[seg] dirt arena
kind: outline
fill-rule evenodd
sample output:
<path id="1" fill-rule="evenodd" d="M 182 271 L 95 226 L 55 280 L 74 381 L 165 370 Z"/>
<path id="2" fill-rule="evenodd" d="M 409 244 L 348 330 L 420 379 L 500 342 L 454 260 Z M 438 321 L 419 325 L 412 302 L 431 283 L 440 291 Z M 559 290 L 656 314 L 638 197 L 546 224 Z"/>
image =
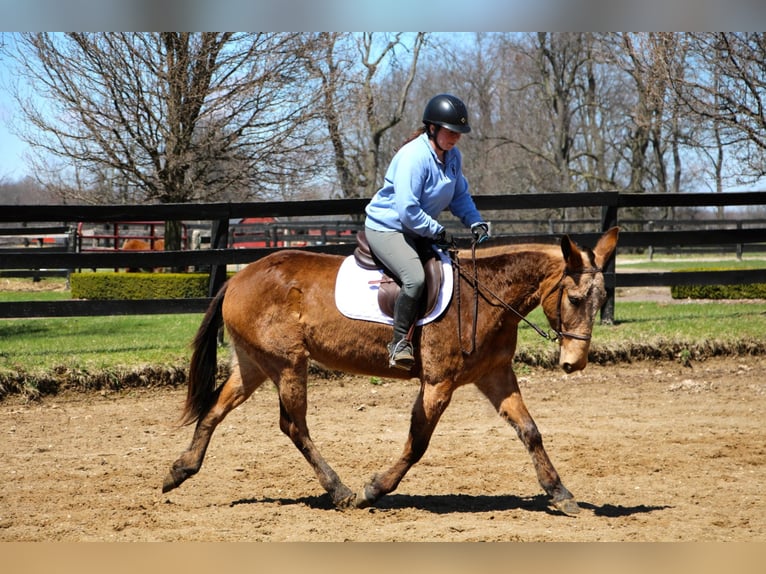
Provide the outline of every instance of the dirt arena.
<path id="1" fill-rule="evenodd" d="M 518 368 L 526 402 L 542 433 L 550 457 L 583 509 L 576 519 L 552 511 L 535 478 L 531 461 L 520 442 L 473 387 L 458 389 L 423 460 L 404 478 L 399 489 L 368 510 L 336 511 L 301 455 L 279 431 L 276 393 L 266 385 L 222 423 L 213 439 L 201 472 L 165 496 L 159 490 L 169 466 L 188 444 L 192 428 L 173 428 L 186 390 L 169 388 L 83 394 L 66 394 L 29 403 L 13 397 L 0 404 L 0 541 L 764 541 L 766 537 L 766 376 L 766 357 L 709 360 L 686 367 L 678 363 L 642 363 L 613 366 L 589 365 L 584 372 L 567 376 L 556 371 Z M 349 487 L 360 489 L 368 477 L 387 466 L 400 454 L 417 383 L 350 378 L 311 381 L 309 415 L 312 437 Z"/>

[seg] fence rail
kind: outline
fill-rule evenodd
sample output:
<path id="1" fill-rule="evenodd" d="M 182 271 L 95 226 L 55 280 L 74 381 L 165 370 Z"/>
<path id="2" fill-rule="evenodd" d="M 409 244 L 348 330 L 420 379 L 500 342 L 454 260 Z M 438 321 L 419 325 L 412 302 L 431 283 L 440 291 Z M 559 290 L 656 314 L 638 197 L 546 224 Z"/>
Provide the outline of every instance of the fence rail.
<path id="1" fill-rule="evenodd" d="M 208 298 L 168 300 L 92 301 L 32 301 L 0 303 L 0 318 L 122 314 L 194 313 L 203 311 L 212 296 L 224 281 L 227 265 L 248 263 L 283 247 L 233 248 L 230 242 L 230 221 L 243 218 L 306 218 L 308 227 L 312 218 L 352 216 L 359 222 L 368 199 L 332 200 L 279 202 L 85 206 L 37 205 L 5 206 L 0 212 L 1 235 L 21 231 L 30 236 L 48 229 L 61 230 L 63 224 L 139 221 L 211 221 L 210 249 L 183 251 L 143 252 L 76 252 L 70 240 L 70 251 L 45 246 L 0 250 L 0 275 L 11 276 L 21 270 L 36 270 L 40 276 L 60 270 L 97 268 L 162 267 L 192 267 L 209 269 L 210 276 Z M 766 195 L 762 192 L 742 192 L 719 194 L 629 194 L 617 192 L 594 192 L 476 196 L 475 201 L 480 211 L 501 211 L 507 214 L 502 220 L 523 222 L 524 218 L 512 219 L 511 214 L 521 210 L 581 207 L 601 208 L 601 221 L 591 220 L 589 232 L 571 232 L 572 240 L 585 245 L 593 245 L 603 231 L 620 223 L 620 210 L 643 207 L 763 206 Z M 663 224 L 650 231 L 632 231 L 629 226 L 621 233 L 618 249 L 649 248 L 671 248 L 681 246 L 728 246 L 739 249 L 766 246 L 766 228 L 762 219 L 744 228 L 667 230 Z M 659 273 L 617 273 L 612 260 L 605 271 L 608 299 L 602 311 L 602 320 L 609 321 L 614 318 L 614 291 L 615 287 L 697 284 L 766 283 L 766 269 Z M 350 254 L 353 248 L 353 233 L 333 233 L 321 237 L 320 245 L 307 245 L 300 248 L 325 253 Z M 561 233 L 530 233 L 494 236 L 496 243 L 515 243 L 523 241 L 555 241 Z M 29 227 L 30 224 L 47 224 L 42 227 Z M 467 243 L 467 237 L 458 239 Z"/>

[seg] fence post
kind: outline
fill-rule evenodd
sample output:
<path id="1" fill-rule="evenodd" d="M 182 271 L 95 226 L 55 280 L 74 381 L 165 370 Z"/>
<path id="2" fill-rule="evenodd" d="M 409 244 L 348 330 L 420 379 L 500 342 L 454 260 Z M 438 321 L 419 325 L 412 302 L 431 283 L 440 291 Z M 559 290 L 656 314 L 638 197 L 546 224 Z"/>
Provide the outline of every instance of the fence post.
<path id="1" fill-rule="evenodd" d="M 736 246 L 736 259 L 741 262 L 743 255 L 743 244 L 741 243 L 737 243 Z M 737 221 L 737 230 L 740 231 L 742 230 L 742 221 Z"/>
<path id="2" fill-rule="evenodd" d="M 79 251 L 79 247 L 78 242 L 81 238 L 77 231 L 77 225 L 70 225 L 69 228 L 67 240 L 67 253 L 75 253 Z M 70 290 L 70 283 L 71 275 L 75 270 L 71 268 L 67 269 L 66 282 L 66 288 Z"/>
<path id="3" fill-rule="evenodd" d="M 211 249 L 224 249 L 228 247 L 229 219 L 213 220 L 211 232 Z M 210 271 L 209 284 L 208 293 L 209 297 L 214 297 L 225 282 L 227 269 L 226 263 L 222 265 L 212 264 Z M 222 345 L 224 341 L 224 330 L 222 325 L 217 336 L 219 345 Z"/>
<path id="4" fill-rule="evenodd" d="M 605 282 L 607 297 L 600 311 L 601 319 L 602 324 L 614 324 L 615 295 L 615 267 L 616 251 L 606 263 L 604 270 Z M 602 233 L 617 225 L 618 218 L 616 205 L 604 205 L 601 209 L 601 228 Z"/>
<path id="5" fill-rule="evenodd" d="M 228 238 L 229 224 L 228 219 L 214 220 L 211 232 L 211 249 L 224 249 L 228 247 L 227 242 Z M 225 281 L 226 275 L 226 265 L 211 264 L 209 283 L 208 296 L 213 298 Z"/>

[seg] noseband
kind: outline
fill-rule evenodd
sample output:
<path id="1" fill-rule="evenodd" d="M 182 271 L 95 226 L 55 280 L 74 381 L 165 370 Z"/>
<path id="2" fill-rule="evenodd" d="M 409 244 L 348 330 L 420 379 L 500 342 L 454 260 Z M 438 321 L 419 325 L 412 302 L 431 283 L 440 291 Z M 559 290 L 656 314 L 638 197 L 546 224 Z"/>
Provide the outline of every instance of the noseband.
<path id="1" fill-rule="evenodd" d="M 558 289 L 557 314 L 557 326 L 553 330 L 553 334 L 538 327 L 513 307 L 504 301 L 484 284 L 479 281 L 475 253 L 476 243 L 472 243 L 473 277 L 469 277 L 458 261 L 457 250 L 451 250 L 450 255 L 457 273 L 462 275 L 473 284 L 474 292 L 474 311 L 472 335 L 472 345 L 470 349 L 463 349 L 461 340 L 461 349 L 464 354 L 471 354 L 476 348 L 476 333 L 478 317 L 478 300 L 480 288 L 490 295 L 505 309 L 511 312 L 537 332 L 540 336 L 553 342 L 566 338 L 587 341 L 591 341 L 591 335 L 584 335 L 564 330 L 561 313 L 564 288 L 564 279 L 568 276 L 587 274 L 596 274 L 602 272 L 602 268 L 596 267 L 570 272 L 565 266 L 562 276 L 557 283 L 546 296 L 541 298 L 541 303 L 554 290 Z M 456 294 L 458 309 L 458 335 L 459 341 L 462 330 L 461 325 L 460 294 L 459 287 L 460 283 L 459 278 L 455 282 L 457 292 Z"/>

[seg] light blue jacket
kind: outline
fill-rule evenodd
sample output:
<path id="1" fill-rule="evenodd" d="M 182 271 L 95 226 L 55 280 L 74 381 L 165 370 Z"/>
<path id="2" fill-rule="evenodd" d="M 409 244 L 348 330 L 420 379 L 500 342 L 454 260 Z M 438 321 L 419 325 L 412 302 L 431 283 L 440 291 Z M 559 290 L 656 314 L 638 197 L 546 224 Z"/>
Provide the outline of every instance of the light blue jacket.
<path id="1" fill-rule="evenodd" d="M 457 146 L 446 152 L 444 166 L 438 159 L 429 142 L 427 134 L 423 134 L 405 145 L 396 153 L 387 170 L 383 187 L 377 191 L 366 208 L 366 226 L 379 231 L 400 231 L 410 235 L 434 238 L 444 228 L 437 220 L 438 215 L 447 208 L 468 228 L 482 219 L 468 190 L 468 183 L 462 172 L 462 156 Z"/>

